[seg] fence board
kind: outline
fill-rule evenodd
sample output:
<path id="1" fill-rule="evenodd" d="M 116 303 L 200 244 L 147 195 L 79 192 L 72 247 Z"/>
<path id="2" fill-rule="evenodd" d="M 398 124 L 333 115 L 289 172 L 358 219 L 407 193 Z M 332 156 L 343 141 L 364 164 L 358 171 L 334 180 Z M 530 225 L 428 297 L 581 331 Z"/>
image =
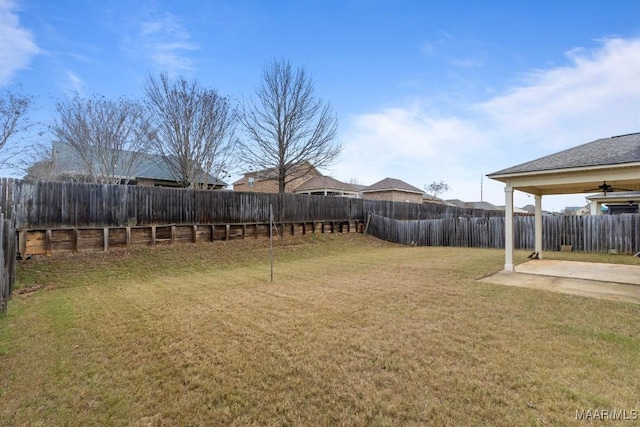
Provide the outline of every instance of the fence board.
<path id="1" fill-rule="evenodd" d="M 504 217 L 472 218 L 450 218 L 415 220 L 411 221 L 394 219 L 372 214 L 367 233 L 381 239 L 406 245 L 471 247 L 488 248 L 504 248 Z M 640 214 L 623 214 L 617 215 L 583 216 L 543 216 L 543 251 L 558 251 L 561 245 L 572 245 L 574 250 L 585 252 L 606 252 L 612 249 L 623 254 L 634 254 L 640 252 Z M 533 250 L 535 243 L 535 217 L 514 217 L 514 248 Z"/>

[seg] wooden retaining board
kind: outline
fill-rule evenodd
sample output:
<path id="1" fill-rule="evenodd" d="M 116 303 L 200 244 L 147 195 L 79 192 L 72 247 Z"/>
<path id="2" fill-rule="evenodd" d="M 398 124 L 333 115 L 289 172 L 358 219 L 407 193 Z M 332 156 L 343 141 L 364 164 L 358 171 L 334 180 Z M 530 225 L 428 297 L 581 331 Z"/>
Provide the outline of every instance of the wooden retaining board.
<path id="1" fill-rule="evenodd" d="M 32 255 L 49 255 L 58 253 L 86 251 L 106 251 L 119 248 L 162 245 L 172 245 L 176 243 L 208 242 L 250 238 L 264 238 L 269 237 L 270 224 L 260 223 L 242 224 L 177 225 L 174 224 L 145 226 L 45 229 L 19 230 L 18 236 L 20 256 L 25 257 Z M 316 233 L 335 233 L 362 232 L 363 226 L 362 221 L 339 221 L 289 222 L 274 225 L 274 235 L 300 235 Z"/>

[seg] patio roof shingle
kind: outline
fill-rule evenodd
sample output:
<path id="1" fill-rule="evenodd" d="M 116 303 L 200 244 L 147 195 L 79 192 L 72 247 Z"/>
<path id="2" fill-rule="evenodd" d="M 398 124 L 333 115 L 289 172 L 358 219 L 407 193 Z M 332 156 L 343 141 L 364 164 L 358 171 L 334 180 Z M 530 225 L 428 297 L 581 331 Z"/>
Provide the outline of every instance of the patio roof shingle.
<path id="1" fill-rule="evenodd" d="M 640 162 L 640 133 L 629 134 L 600 139 L 550 155 L 489 174 L 488 176 L 534 172 L 552 170 L 633 163 Z"/>

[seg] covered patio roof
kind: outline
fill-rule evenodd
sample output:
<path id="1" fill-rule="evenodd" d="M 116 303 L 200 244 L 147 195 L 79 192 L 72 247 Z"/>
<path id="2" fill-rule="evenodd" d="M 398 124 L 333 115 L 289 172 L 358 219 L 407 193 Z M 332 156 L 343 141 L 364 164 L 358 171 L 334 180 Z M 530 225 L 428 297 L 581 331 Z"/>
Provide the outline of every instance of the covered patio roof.
<path id="1" fill-rule="evenodd" d="M 542 251 L 542 240 L 541 199 L 543 195 L 572 194 L 602 192 L 606 193 L 640 190 L 640 132 L 600 139 L 553 154 L 492 173 L 487 177 L 505 183 L 505 270 L 513 271 L 513 191 L 518 190 L 534 195 L 536 200 L 536 229 L 535 250 L 540 258 Z"/>
<path id="2" fill-rule="evenodd" d="M 614 191 L 624 190 L 629 191 L 640 190 L 640 133 L 630 134 L 601 139 L 489 174 L 488 177 L 505 183 L 521 191 L 536 195 L 572 194 L 601 192 L 599 186 L 606 182 Z"/>

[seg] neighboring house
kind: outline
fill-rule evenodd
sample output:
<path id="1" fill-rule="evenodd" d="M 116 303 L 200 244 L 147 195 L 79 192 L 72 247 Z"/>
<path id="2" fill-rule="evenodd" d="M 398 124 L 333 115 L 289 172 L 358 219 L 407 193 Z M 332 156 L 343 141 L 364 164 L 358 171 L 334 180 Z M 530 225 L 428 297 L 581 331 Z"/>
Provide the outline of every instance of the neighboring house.
<path id="1" fill-rule="evenodd" d="M 401 180 L 392 178 L 386 178 L 382 180 L 362 189 L 361 194 L 364 199 L 400 202 L 423 203 L 423 196 L 425 192 Z"/>
<path id="2" fill-rule="evenodd" d="M 458 199 L 448 199 L 444 201 L 444 203 L 445 205 L 457 207 L 462 208 L 467 208 L 466 204 L 467 203 L 463 201 Z"/>
<path id="3" fill-rule="evenodd" d="M 465 202 L 458 199 L 450 199 L 445 201 L 445 204 L 461 208 L 470 209 L 478 209 L 494 211 L 500 211 L 505 209 L 485 201 L 475 202 Z"/>
<path id="4" fill-rule="evenodd" d="M 504 211 L 504 207 L 497 206 L 485 201 L 480 201 L 478 202 L 469 202 L 465 203 L 466 207 L 472 209 L 478 209 L 492 211 Z M 520 210 L 523 212 L 525 211 Z"/>
<path id="5" fill-rule="evenodd" d="M 535 206 L 531 204 L 530 204 L 523 206 L 523 208 L 522 209 L 528 213 L 533 214 L 535 213 Z"/>
<path id="6" fill-rule="evenodd" d="M 530 204 L 523 206 L 522 211 L 532 215 L 535 214 L 535 206 L 531 204 Z M 553 215 L 553 213 L 549 211 L 542 210 L 542 214 L 545 215 Z M 518 208 L 514 208 L 514 212 L 518 212 L 517 211 Z"/>
<path id="7" fill-rule="evenodd" d="M 590 207 L 591 206 L 587 205 L 585 206 L 581 206 L 567 207 L 566 206 L 562 212 L 563 215 L 570 215 L 579 216 L 586 215 L 590 214 Z"/>
<path id="8" fill-rule="evenodd" d="M 233 191 L 248 192 L 275 193 L 279 193 L 278 174 L 276 168 L 271 168 L 265 170 L 246 172 L 242 178 L 233 183 Z M 290 193 L 305 182 L 314 177 L 322 177 L 323 175 L 313 166 L 307 161 L 301 163 L 292 170 L 290 175 L 293 179 L 285 185 L 285 192 Z"/>
<path id="9" fill-rule="evenodd" d="M 146 153 L 142 153 L 139 158 L 131 169 L 129 173 L 121 169 L 116 169 L 116 177 L 120 176 L 123 183 L 128 182 L 129 185 L 175 187 L 180 187 L 180 185 L 172 175 L 167 166 L 165 157 Z M 54 142 L 52 154 L 53 172 L 52 177 L 67 177 L 71 178 L 75 177 L 86 178 L 87 173 L 84 164 L 70 145 L 62 142 Z M 224 182 L 216 179 L 210 175 L 203 173 L 203 182 L 197 183 L 199 187 L 211 189 L 223 189 L 228 185 Z M 131 152 L 123 151 L 124 156 L 130 155 Z"/>
<path id="10" fill-rule="evenodd" d="M 352 184 L 344 183 L 331 177 L 325 176 L 316 176 L 301 184 L 292 191 L 295 193 L 300 194 L 315 195 L 332 196 L 354 198 L 359 198 L 359 193 L 363 186 Z"/>
<path id="11" fill-rule="evenodd" d="M 494 205 L 490 203 L 485 201 L 475 202 L 465 202 L 458 199 L 450 199 L 444 201 L 445 204 L 461 208 L 470 209 L 477 209 L 491 211 L 503 211 L 505 210 L 504 206 Z M 526 205 L 525 208 L 520 208 L 514 207 L 514 213 L 524 215 L 532 213 L 526 209 Z"/>
<path id="12" fill-rule="evenodd" d="M 519 215 L 530 215 L 531 213 L 527 211 L 528 210 L 522 208 L 514 207 L 513 210 L 514 214 Z M 493 205 L 491 206 L 495 206 L 496 209 L 504 212 L 505 210 L 505 206 L 503 205 Z M 543 214 L 545 213 L 544 211 Z"/>
<path id="13" fill-rule="evenodd" d="M 440 204 L 444 204 L 444 200 L 433 195 L 424 192 L 423 197 L 423 203 Z"/>
<path id="14" fill-rule="evenodd" d="M 620 191 L 618 192 L 604 193 L 594 194 L 585 198 L 590 201 L 590 215 L 608 214 L 640 213 L 639 207 L 640 203 L 640 191 Z"/>

